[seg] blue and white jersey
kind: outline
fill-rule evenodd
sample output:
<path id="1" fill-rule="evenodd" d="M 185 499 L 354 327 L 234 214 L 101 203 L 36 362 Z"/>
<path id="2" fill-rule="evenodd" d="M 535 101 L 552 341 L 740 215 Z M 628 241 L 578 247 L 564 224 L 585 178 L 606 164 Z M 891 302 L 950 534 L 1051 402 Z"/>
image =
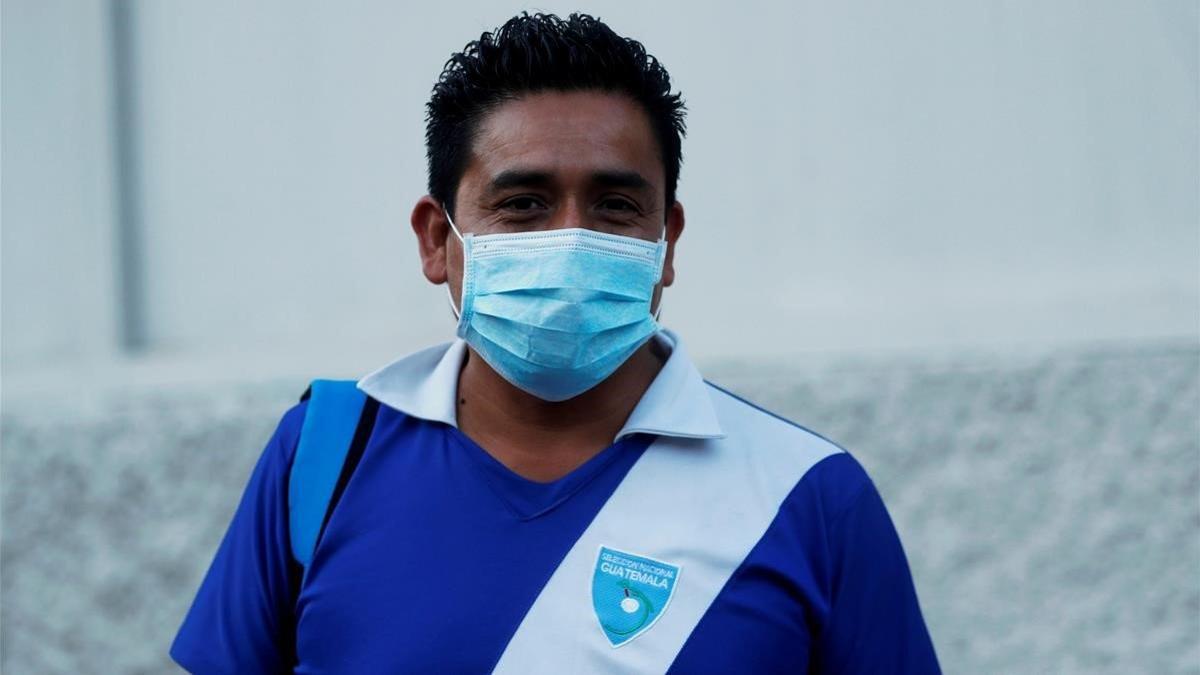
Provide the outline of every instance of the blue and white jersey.
<path id="1" fill-rule="evenodd" d="M 457 340 L 400 359 L 360 379 L 357 387 L 381 403 L 369 441 L 302 578 L 289 550 L 288 475 L 308 401 L 295 405 L 285 413 L 255 467 L 233 519 L 170 651 L 174 660 L 197 673 L 487 673 L 940 673 L 900 540 L 878 492 L 861 465 L 838 445 L 704 381 L 673 332 L 664 329 L 655 336 L 672 353 L 610 446 L 558 481 L 540 484 L 515 474 L 458 430 L 455 419 L 457 378 L 467 347 Z"/>

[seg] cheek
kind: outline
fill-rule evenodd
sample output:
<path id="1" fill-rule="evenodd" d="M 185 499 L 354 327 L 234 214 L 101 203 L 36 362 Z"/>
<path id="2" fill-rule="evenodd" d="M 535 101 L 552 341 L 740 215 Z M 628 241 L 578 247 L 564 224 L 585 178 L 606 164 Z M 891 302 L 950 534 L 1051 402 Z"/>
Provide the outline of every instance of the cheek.
<path id="1" fill-rule="evenodd" d="M 450 287 L 453 294 L 456 299 L 461 299 L 461 292 L 463 268 L 463 259 L 462 250 L 457 241 L 447 245 L 445 262 L 447 283 Z"/>
<path id="2" fill-rule="evenodd" d="M 462 245 L 453 234 L 448 234 L 444 248 L 445 263 L 447 271 L 453 270 L 461 274 L 463 258 L 463 250 Z"/>

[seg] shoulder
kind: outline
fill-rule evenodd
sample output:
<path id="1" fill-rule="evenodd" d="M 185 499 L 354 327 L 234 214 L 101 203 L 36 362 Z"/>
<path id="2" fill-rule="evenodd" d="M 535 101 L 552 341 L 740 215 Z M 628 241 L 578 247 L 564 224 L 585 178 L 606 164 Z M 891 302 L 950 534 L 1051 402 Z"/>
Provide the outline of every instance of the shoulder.
<path id="1" fill-rule="evenodd" d="M 776 489 L 788 493 L 787 502 L 794 506 L 803 504 L 806 510 L 813 507 L 823 513 L 828 522 L 850 507 L 865 490 L 873 489 L 873 484 L 866 470 L 850 451 L 823 435 L 793 420 L 786 418 L 710 381 L 706 380 L 715 411 L 726 437 L 722 441 L 734 452 L 744 455 L 745 461 L 752 462 L 763 479 L 778 484 Z"/>

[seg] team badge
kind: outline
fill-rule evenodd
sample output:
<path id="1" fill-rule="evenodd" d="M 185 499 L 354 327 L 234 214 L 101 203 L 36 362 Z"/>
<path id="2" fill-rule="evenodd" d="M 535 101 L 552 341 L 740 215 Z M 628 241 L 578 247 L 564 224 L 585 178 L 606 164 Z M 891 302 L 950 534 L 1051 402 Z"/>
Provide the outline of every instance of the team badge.
<path id="1" fill-rule="evenodd" d="M 661 561 L 601 546 L 594 571 L 592 586 L 593 605 L 602 630 L 613 647 L 618 647 L 648 630 L 662 614 L 674 593 L 681 568 Z"/>

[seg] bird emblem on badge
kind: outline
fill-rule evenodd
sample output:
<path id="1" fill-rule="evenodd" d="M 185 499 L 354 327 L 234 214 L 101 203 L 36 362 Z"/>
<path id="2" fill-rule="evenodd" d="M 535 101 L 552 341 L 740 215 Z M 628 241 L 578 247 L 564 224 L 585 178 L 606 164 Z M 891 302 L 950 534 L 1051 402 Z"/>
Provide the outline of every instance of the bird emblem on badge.
<path id="1" fill-rule="evenodd" d="M 592 593 L 593 607 L 602 630 L 613 647 L 619 647 L 646 631 L 660 618 L 676 589 L 680 567 L 663 561 L 601 546 L 593 574 Z"/>

